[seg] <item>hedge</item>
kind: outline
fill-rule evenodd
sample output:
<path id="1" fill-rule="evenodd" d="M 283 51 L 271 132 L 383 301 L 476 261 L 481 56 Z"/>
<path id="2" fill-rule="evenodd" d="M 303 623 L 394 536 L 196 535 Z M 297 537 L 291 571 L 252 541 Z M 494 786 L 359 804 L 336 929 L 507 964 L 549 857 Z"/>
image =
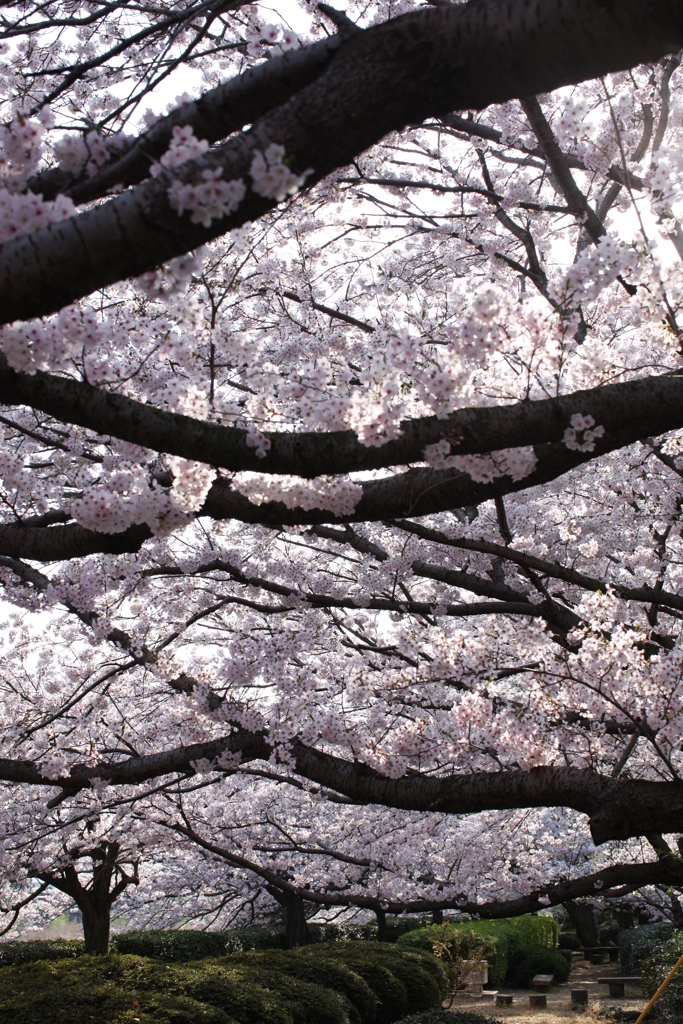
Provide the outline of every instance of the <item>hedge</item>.
<path id="1" fill-rule="evenodd" d="M 249 927 L 215 931 L 181 930 L 156 930 L 132 931 L 115 935 L 111 944 L 118 952 L 160 959 L 170 962 L 180 961 L 184 962 L 251 950 L 284 950 L 286 945 L 284 928 L 280 925 L 256 925 Z M 310 923 L 308 927 L 310 943 L 318 943 L 343 940 L 371 940 L 377 937 L 376 923 L 339 925 L 331 923 Z"/>
<path id="2" fill-rule="evenodd" d="M 672 923 L 667 921 L 661 921 L 620 932 L 618 939 L 620 963 L 624 974 L 630 976 L 640 975 L 640 960 L 651 956 L 662 947 L 672 937 L 674 929 Z"/>
<path id="3" fill-rule="evenodd" d="M 443 968 L 432 955 L 402 950 L 392 945 L 363 942 L 342 942 L 305 947 L 301 950 L 256 952 L 195 961 L 170 963 L 121 953 L 103 957 L 82 956 L 58 961 L 38 961 L 0 968 L 0 1019 L 19 1024 L 79 1024 L 92 1018 L 103 1024 L 127 1024 L 137 1018 L 160 1024 L 390 1024 L 405 1015 L 440 1006 L 447 979 Z"/>
<path id="4" fill-rule="evenodd" d="M 85 945 L 83 940 L 31 940 L 29 941 L 12 941 L 0 942 L 0 967 L 20 964 L 43 960 L 59 960 L 79 957 L 85 953 Z"/>
<path id="5" fill-rule="evenodd" d="M 640 960 L 640 972 L 643 982 L 643 992 L 648 998 L 652 996 L 678 960 L 683 954 L 683 931 L 674 931 L 671 937 L 650 956 Z M 660 998 L 661 1005 L 674 1021 L 680 1021 L 683 1013 L 683 978 L 680 969 Z"/>

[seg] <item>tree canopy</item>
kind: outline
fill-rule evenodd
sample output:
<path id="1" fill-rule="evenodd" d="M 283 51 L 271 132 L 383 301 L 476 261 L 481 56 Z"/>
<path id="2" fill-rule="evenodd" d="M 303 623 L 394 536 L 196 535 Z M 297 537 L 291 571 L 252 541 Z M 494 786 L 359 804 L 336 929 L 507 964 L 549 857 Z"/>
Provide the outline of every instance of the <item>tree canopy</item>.
<path id="1" fill-rule="evenodd" d="M 146 920 L 244 921 L 283 904 L 343 913 L 458 910 L 499 918 L 573 900 L 640 899 L 681 921 L 683 816 L 683 483 L 683 306 L 682 7 L 679 0 L 543 0 L 350 2 L 345 12 L 303 1 L 266 9 L 240 0 L 38 3 L 5 3 L 0 18 L 3 123 L 0 127 L 0 579 L 3 589 L 0 909 L 7 927 L 55 891 L 80 904 L 92 949 L 105 948 L 112 903 L 123 898 Z"/>

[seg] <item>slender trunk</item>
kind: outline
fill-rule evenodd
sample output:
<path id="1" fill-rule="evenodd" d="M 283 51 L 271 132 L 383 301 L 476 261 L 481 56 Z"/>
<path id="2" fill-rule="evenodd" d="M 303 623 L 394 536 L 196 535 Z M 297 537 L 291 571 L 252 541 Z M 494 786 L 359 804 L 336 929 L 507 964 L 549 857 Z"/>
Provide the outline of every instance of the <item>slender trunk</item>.
<path id="1" fill-rule="evenodd" d="M 573 901 L 567 901 L 564 906 L 574 924 L 578 938 L 584 947 L 596 947 L 600 945 L 597 920 L 594 910 L 590 907 Z"/>
<path id="2" fill-rule="evenodd" d="M 439 909 L 432 912 L 432 924 L 439 925 L 443 924 L 443 911 Z"/>
<path id="3" fill-rule="evenodd" d="M 387 925 L 385 912 L 377 909 L 376 914 L 378 930 L 378 942 L 388 942 L 387 933 Z"/>
<path id="4" fill-rule="evenodd" d="M 85 945 L 85 952 L 92 955 L 107 955 L 108 951 L 110 927 L 110 907 L 94 905 L 81 907 Z"/>

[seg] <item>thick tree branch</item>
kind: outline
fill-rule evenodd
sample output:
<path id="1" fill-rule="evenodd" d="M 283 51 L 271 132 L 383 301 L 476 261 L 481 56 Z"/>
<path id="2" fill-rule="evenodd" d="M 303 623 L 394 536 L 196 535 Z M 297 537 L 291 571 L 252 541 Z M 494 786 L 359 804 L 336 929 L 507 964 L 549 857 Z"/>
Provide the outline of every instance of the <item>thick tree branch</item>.
<path id="1" fill-rule="evenodd" d="M 253 155 L 273 143 L 281 143 L 298 173 L 314 168 L 308 182 L 316 182 L 355 157 L 391 131 L 455 109 L 476 109 L 515 97 L 531 95 L 656 60 L 679 49 L 683 43 L 683 13 L 677 0 L 624 0 L 617 6 L 593 0 L 547 0 L 531 10 L 526 0 L 490 0 L 486 5 L 475 0 L 467 5 L 415 11 L 347 38 L 320 77 L 244 132 L 175 172 L 182 181 L 195 180 L 203 170 L 222 168 L 224 179 L 247 178 Z M 167 191 L 172 177 L 166 173 L 85 213 L 5 244 L 0 251 L 0 302 L 5 322 L 48 314 L 101 287 L 144 272 L 266 212 L 276 204 L 249 191 L 237 212 L 206 227 L 176 215 L 169 205 Z"/>
<path id="2" fill-rule="evenodd" d="M 433 416 L 401 422 L 401 436 L 377 448 L 361 444 L 353 431 L 321 432 L 265 432 L 272 445 L 264 458 L 257 457 L 247 442 L 247 431 L 172 413 L 77 380 L 37 371 L 34 375 L 12 371 L 0 353 L 0 403 L 30 406 L 65 422 L 164 453 L 199 461 L 233 472 L 248 470 L 263 473 L 289 474 L 310 478 L 423 462 L 425 447 L 446 438 L 454 438 L 453 452 L 459 455 L 485 453 L 506 448 L 560 442 L 574 414 L 590 415 L 605 430 L 605 437 L 595 445 L 603 453 L 640 439 L 683 427 L 683 374 L 668 374 L 594 388 L 551 399 L 458 410 L 443 418 Z"/>

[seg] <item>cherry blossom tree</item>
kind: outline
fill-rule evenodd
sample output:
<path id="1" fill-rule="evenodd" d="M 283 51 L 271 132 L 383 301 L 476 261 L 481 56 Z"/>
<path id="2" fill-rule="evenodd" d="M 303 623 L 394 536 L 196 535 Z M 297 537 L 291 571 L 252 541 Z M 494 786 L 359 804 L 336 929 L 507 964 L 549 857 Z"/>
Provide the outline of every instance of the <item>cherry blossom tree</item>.
<path id="1" fill-rule="evenodd" d="M 681 681 L 682 335 L 683 268 L 680 58 L 683 18 L 675 1 L 550 0 L 530 15 L 526 3 L 492 0 L 283 8 L 270 22 L 256 5 L 211 3 L 6 5 L 1 21 L 4 124 L 0 128 L 0 423 L 0 573 L 4 587 L 2 779 L 7 921 L 52 887 L 89 909 L 92 950 L 104 950 L 113 899 L 153 906 L 137 864 L 202 865 L 168 870 L 159 891 L 201 923 L 285 905 L 296 942 L 304 931 L 303 903 L 330 913 L 462 910 L 496 918 L 580 899 L 619 899 L 645 890 L 679 916 L 683 822 Z M 195 90 L 163 107 L 174 85 Z"/>

